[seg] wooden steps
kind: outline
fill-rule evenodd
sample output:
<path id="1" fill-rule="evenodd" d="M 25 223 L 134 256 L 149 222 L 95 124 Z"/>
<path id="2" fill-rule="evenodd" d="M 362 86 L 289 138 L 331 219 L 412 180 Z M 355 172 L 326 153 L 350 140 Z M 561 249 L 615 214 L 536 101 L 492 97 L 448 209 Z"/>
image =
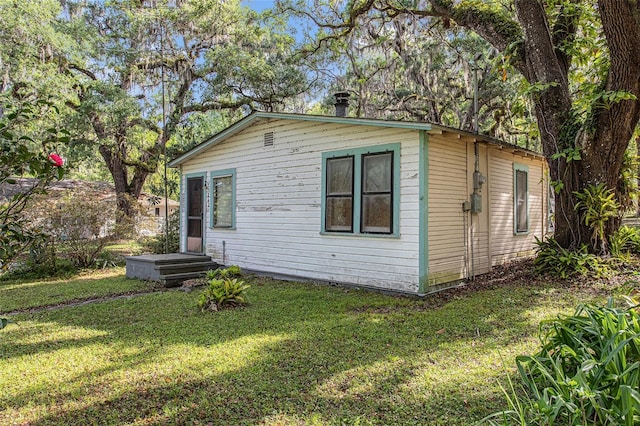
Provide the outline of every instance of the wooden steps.
<path id="1" fill-rule="evenodd" d="M 173 253 L 171 254 L 163 254 L 132 256 L 125 257 L 126 261 L 126 274 L 127 278 L 135 278 L 145 280 L 160 282 L 166 287 L 176 287 L 181 285 L 183 281 L 204 276 L 207 270 L 216 269 L 221 266 L 212 260 L 210 256 L 180 253 Z"/>

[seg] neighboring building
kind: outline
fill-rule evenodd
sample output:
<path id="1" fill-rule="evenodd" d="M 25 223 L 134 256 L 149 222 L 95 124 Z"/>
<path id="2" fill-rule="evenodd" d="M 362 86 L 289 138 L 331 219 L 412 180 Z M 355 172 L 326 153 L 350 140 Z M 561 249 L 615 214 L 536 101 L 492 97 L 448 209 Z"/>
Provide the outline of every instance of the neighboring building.
<path id="1" fill-rule="evenodd" d="M 284 277 L 339 283 L 422 295 L 486 271 L 513 258 L 534 254 L 534 237 L 543 238 L 549 226 L 547 166 L 543 156 L 493 139 L 426 123 L 258 112 L 248 116 L 169 163 L 181 169 L 181 252 L 204 253 L 223 265 L 236 264 L 247 270 Z"/>
<path id="2" fill-rule="evenodd" d="M 138 217 L 136 224 L 138 234 L 145 236 L 151 236 L 156 235 L 161 232 L 166 221 L 166 212 L 169 216 L 179 209 L 179 202 L 154 195 L 149 195 L 143 193 L 138 200 L 144 213 Z"/>

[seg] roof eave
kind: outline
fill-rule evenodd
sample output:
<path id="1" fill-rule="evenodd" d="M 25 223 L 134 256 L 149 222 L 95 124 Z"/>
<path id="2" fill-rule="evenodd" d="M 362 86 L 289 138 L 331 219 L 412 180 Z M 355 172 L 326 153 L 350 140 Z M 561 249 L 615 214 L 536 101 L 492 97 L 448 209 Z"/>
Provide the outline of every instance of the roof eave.
<path id="1" fill-rule="evenodd" d="M 272 119 L 293 120 L 342 124 L 351 124 L 410 129 L 413 130 L 431 130 L 432 126 L 430 123 L 421 123 L 358 118 L 315 115 L 294 114 L 288 113 L 254 112 L 218 133 L 206 139 L 195 147 L 167 163 L 169 167 L 177 167 L 197 154 L 210 147 L 250 126 L 254 121 L 262 119 Z"/>

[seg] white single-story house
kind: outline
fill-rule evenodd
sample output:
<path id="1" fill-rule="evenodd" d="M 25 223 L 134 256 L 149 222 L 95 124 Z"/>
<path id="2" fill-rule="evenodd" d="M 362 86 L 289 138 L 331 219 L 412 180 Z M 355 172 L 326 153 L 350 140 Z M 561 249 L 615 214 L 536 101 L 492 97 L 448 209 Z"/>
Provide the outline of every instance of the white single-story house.
<path id="1" fill-rule="evenodd" d="M 181 252 L 209 254 L 217 263 L 239 265 L 245 270 L 285 277 L 359 286 L 422 295 L 489 271 L 491 267 L 534 252 L 534 237 L 543 238 L 549 228 L 548 177 L 546 161 L 540 154 L 487 137 L 427 123 L 282 113 L 254 112 L 170 162 L 181 170 Z"/>

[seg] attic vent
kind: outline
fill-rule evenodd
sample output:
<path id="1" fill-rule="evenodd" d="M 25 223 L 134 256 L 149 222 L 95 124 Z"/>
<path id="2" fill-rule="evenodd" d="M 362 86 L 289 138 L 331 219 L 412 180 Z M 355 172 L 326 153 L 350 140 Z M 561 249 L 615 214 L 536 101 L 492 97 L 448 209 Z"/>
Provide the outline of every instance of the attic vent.
<path id="1" fill-rule="evenodd" d="M 268 132 L 264 133 L 264 146 L 266 147 L 275 145 L 274 144 L 274 133 L 272 132 Z"/>

